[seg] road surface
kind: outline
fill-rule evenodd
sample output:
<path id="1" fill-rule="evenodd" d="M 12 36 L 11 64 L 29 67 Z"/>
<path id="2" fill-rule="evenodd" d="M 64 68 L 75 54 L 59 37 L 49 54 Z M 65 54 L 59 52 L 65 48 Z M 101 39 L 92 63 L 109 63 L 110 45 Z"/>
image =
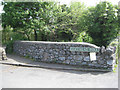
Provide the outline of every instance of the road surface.
<path id="1" fill-rule="evenodd" d="M 2 87 L 5 88 L 118 88 L 118 71 L 114 72 L 109 72 L 105 73 L 101 72 L 88 72 L 76 71 L 58 70 L 54 70 L 38 68 L 23 67 L 7 65 L 2 65 Z"/>

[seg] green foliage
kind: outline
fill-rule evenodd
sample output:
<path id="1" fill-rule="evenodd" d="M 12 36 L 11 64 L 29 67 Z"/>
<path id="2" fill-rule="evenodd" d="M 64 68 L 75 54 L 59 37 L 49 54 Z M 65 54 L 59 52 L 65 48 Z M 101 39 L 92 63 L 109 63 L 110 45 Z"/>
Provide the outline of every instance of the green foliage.
<path id="1" fill-rule="evenodd" d="M 108 45 L 111 46 L 116 47 L 116 52 L 115 50 L 116 58 L 116 64 L 118 64 L 119 57 L 120 53 L 119 50 L 120 42 L 119 44 L 118 40 L 114 39 L 116 40 L 114 40 Z"/>
<path id="2" fill-rule="evenodd" d="M 53 11 L 55 10 L 53 6 L 55 6 L 57 5 L 53 2 L 7 2 L 3 3 L 4 5 L 4 9 L 5 13 L 3 15 L 2 13 L 3 19 L 2 18 L 3 26 L 4 28 L 9 25 L 10 26 L 14 29 L 15 32 L 20 32 L 25 35 L 27 35 L 29 41 L 30 39 L 30 38 L 29 34 L 34 33 L 34 40 L 37 40 L 38 39 L 37 35 L 37 31 L 38 32 L 42 29 L 43 29 L 45 25 L 51 26 L 52 22 L 49 22 L 51 18 L 55 18 L 53 16 Z"/>
<path id="3" fill-rule="evenodd" d="M 120 41 L 117 45 L 116 52 L 116 64 L 118 64 L 118 60 L 120 59 Z"/>
<path id="4" fill-rule="evenodd" d="M 102 2 L 98 4 L 94 7 L 86 8 L 83 3 L 77 2 L 71 2 L 70 7 L 65 4 L 61 5 L 57 2 L 53 2 L 41 1 L 39 2 L 3 2 L 4 8 L 5 13 L 2 13 L 2 25 L 3 29 L 2 33 L 2 41 L 4 45 L 7 45 L 7 48 L 8 52 L 12 50 L 8 50 L 9 48 L 15 40 L 27 40 L 34 41 L 32 40 L 39 41 L 65 41 L 65 42 L 69 41 L 86 42 L 93 43 L 99 46 L 107 46 L 112 40 L 112 39 L 116 38 L 117 32 L 118 34 L 118 29 L 120 29 L 120 24 L 118 24 L 120 16 L 119 12 L 115 11 L 119 8 L 117 6 L 113 6 L 111 3 L 107 2 Z M 116 13 L 117 12 L 118 16 L 117 18 Z"/>
<path id="5" fill-rule="evenodd" d="M 86 31 L 87 29 L 87 33 L 93 38 L 93 43 L 99 46 L 105 46 L 109 45 L 109 44 L 113 39 L 117 37 L 118 29 L 118 25 L 117 21 L 118 19 L 116 15 L 117 14 L 116 10 L 117 10 L 111 3 L 107 2 L 102 2 L 98 4 L 95 7 L 89 8 L 87 12 L 84 13 L 86 14 L 82 17 L 85 17 L 82 19 L 86 19 L 83 22 L 85 26 L 83 27 Z"/>
<path id="6" fill-rule="evenodd" d="M 74 39 L 73 37 L 75 37 L 75 33 L 77 33 L 78 25 L 77 26 L 78 19 L 82 14 L 84 10 L 84 5 L 78 2 L 74 3 L 71 3 L 70 7 L 64 4 L 65 5 L 60 5 L 56 3 L 58 2 L 3 2 L 5 14 L 4 12 L 2 15 L 3 19 L 2 20 L 4 30 L 7 26 L 8 26 L 12 27 L 14 32 L 17 33 L 22 34 L 22 36 L 27 38 L 27 40 L 33 40 L 50 41 L 70 41 Z"/>
<path id="7" fill-rule="evenodd" d="M 14 42 L 13 41 L 9 41 L 8 43 L 7 41 L 6 48 L 6 53 L 12 53 L 13 51 L 13 44 Z"/>
<path id="8" fill-rule="evenodd" d="M 75 41 L 78 42 L 85 42 L 92 43 L 93 39 L 92 41 L 92 38 L 84 31 L 80 33 L 78 37 L 77 37 Z"/>
<path id="9" fill-rule="evenodd" d="M 6 27 L 6 28 L 2 30 L 2 44 L 6 46 L 6 52 L 8 53 L 12 53 L 13 46 L 12 46 L 14 42 L 14 41 L 19 40 L 27 40 L 27 38 L 20 33 L 16 32 L 15 32 L 12 30 L 14 29 L 9 26 Z"/>
<path id="10" fill-rule="evenodd" d="M 116 73 L 116 69 L 117 70 L 116 68 L 119 66 L 116 64 L 114 66 L 113 72 Z"/>

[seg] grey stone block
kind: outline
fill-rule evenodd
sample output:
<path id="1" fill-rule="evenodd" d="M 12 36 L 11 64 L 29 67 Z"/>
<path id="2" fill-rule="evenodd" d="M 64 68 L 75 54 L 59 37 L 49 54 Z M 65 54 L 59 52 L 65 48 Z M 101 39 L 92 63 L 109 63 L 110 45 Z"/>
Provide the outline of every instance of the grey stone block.
<path id="1" fill-rule="evenodd" d="M 76 63 L 76 65 L 81 65 L 82 61 L 75 61 Z"/>
<path id="2" fill-rule="evenodd" d="M 71 60 L 74 59 L 70 56 L 69 55 L 67 59 L 69 60 Z"/>
<path id="3" fill-rule="evenodd" d="M 104 64 L 106 62 L 103 60 L 99 60 L 98 63 L 100 64 Z"/>
<path id="4" fill-rule="evenodd" d="M 64 61 L 65 59 L 65 57 L 59 57 L 59 60 Z"/>
<path id="5" fill-rule="evenodd" d="M 113 60 L 108 60 L 107 63 L 109 65 L 113 65 L 114 61 L 113 63 Z"/>
<path id="6" fill-rule="evenodd" d="M 87 64 L 92 67 L 95 65 L 91 63 Z"/>
<path id="7" fill-rule="evenodd" d="M 65 62 L 66 64 L 70 64 L 70 60 L 66 60 Z"/>
<path id="8" fill-rule="evenodd" d="M 88 56 L 86 57 L 84 57 L 84 61 L 90 61 L 90 57 Z"/>
<path id="9" fill-rule="evenodd" d="M 98 64 L 93 65 L 98 68 L 101 67 L 101 66 L 102 65 Z"/>
<path id="10" fill-rule="evenodd" d="M 76 65 L 76 63 L 74 62 L 70 62 L 70 65 Z"/>
<path id="11" fill-rule="evenodd" d="M 87 62 L 82 62 L 81 64 L 83 65 L 87 65 Z"/>
<path id="12" fill-rule="evenodd" d="M 83 56 L 81 55 L 74 55 L 74 60 L 82 60 L 83 58 Z"/>

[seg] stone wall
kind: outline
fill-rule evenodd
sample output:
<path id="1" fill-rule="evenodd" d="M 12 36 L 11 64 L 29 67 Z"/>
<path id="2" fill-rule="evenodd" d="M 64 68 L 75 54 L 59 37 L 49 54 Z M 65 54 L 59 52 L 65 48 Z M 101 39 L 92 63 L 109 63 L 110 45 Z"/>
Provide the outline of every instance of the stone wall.
<path id="1" fill-rule="evenodd" d="M 0 60 L 7 60 L 7 58 L 5 48 L 0 46 Z"/>
<path id="2" fill-rule="evenodd" d="M 33 41 L 16 41 L 13 46 L 14 52 L 20 55 L 27 57 L 32 58 L 38 61 L 49 62 L 55 63 L 66 64 L 80 66 L 88 67 L 93 68 L 100 68 L 112 70 L 115 62 L 115 48 L 113 47 L 109 47 L 106 49 L 103 47 L 99 47 L 95 45 L 83 42 L 51 42 Z M 95 52 L 96 56 L 96 59 L 94 60 L 91 59 L 90 54 L 91 52 Z"/>

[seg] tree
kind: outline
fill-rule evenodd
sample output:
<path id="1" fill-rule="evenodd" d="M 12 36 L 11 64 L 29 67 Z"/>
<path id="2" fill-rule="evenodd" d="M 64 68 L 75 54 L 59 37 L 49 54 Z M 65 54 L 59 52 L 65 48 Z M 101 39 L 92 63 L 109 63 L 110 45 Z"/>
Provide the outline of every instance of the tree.
<path id="1" fill-rule="evenodd" d="M 43 28 L 46 26 L 50 27 L 51 22 L 49 22 L 52 17 L 53 19 L 53 14 L 54 8 L 56 5 L 56 3 L 54 2 L 5 2 L 3 3 L 4 5 L 4 9 L 5 13 L 3 14 L 2 15 L 3 20 L 2 18 L 3 27 L 6 28 L 7 26 L 11 26 L 12 27 L 14 32 L 16 32 L 21 33 L 21 34 L 26 36 L 28 39 L 29 41 L 31 36 L 31 34 L 34 33 L 34 40 L 37 41 L 38 39 L 38 33 L 43 31 Z"/>
<path id="2" fill-rule="evenodd" d="M 93 43 L 99 46 L 107 46 L 112 40 L 113 39 L 117 36 L 118 31 L 117 26 L 118 28 L 118 24 L 117 19 L 118 21 L 115 5 L 114 7 L 111 3 L 107 2 L 100 2 L 100 3 L 95 6 L 96 7 L 88 8 L 90 9 L 86 12 L 85 13 L 83 20 L 84 29 L 88 31 L 87 32 L 93 39 Z"/>
<path id="3" fill-rule="evenodd" d="M 79 2 L 72 2 L 70 6 L 68 6 L 65 4 L 61 5 L 58 7 L 58 11 L 56 12 L 57 14 L 55 15 L 57 19 L 55 27 L 55 31 L 57 39 L 61 41 L 62 40 L 66 41 L 70 41 L 74 40 L 76 36 L 79 32 L 78 29 L 79 31 L 78 20 L 80 19 L 77 19 L 81 17 L 84 10 L 85 10 L 84 8 L 85 6 Z"/>

